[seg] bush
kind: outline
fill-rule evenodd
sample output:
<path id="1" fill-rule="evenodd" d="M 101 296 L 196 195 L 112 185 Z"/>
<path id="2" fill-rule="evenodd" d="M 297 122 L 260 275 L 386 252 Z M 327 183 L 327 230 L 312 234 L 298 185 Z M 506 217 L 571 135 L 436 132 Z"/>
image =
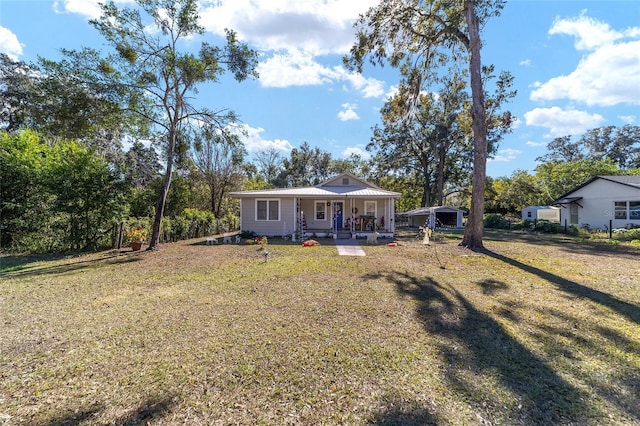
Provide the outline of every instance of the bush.
<path id="1" fill-rule="evenodd" d="M 535 230 L 539 232 L 548 233 L 559 233 L 563 232 L 563 227 L 558 223 L 552 222 L 545 220 L 540 220 L 535 223 Z"/>
<path id="2" fill-rule="evenodd" d="M 484 216 L 484 227 L 488 228 L 497 229 L 511 229 L 511 222 L 506 219 L 503 215 L 495 213 L 491 213 Z"/>
<path id="3" fill-rule="evenodd" d="M 626 241 L 639 240 L 640 238 L 640 228 L 636 228 L 626 229 L 621 228 L 617 229 L 613 229 L 612 238 L 616 240 L 622 241 Z"/>

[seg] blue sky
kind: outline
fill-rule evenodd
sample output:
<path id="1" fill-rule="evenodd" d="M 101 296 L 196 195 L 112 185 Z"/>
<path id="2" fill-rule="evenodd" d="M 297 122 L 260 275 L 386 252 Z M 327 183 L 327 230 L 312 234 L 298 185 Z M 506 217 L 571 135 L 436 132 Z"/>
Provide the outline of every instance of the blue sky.
<path id="1" fill-rule="evenodd" d="M 208 30 L 203 39 L 214 44 L 228 27 L 234 29 L 241 39 L 260 52 L 259 80 L 237 83 L 230 78 L 202 87 L 197 100 L 211 109 L 230 108 L 238 114 L 248 135 L 243 140 L 250 154 L 271 147 L 282 150 L 284 155 L 305 141 L 340 158 L 354 152 L 368 155 L 364 150 L 372 134 L 371 129 L 380 119 L 379 110 L 398 82 L 398 77 L 392 68 L 367 67 L 361 76 L 343 68 L 341 59 L 353 43 L 353 21 L 377 1 L 369 0 L 201 0 L 201 24 Z M 504 138 L 494 159 L 489 161 L 488 174 L 494 177 L 510 175 L 516 169 L 533 170 L 536 166 L 535 158 L 545 153 L 545 145 L 557 136 L 579 135 L 592 128 L 611 125 L 640 124 L 640 0 L 579 1 L 575 0 L 553 1 L 509 0 L 501 16 L 488 22 L 484 30 L 483 64 L 494 64 L 497 70 L 509 70 L 514 76 L 518 95 L 507 107 L 518 119 L 513 132 Z M 60 48 L 77 49 L 83 46 L 102 48 L 105 42 L 86 21 L 98 13 L 97 0 L 0 0 L 0 51 L 27 62 L 34 62 L 38 56 L 58 60 Z M 117 4 L 124 6 L 132 0 L 117 0 Z"/>

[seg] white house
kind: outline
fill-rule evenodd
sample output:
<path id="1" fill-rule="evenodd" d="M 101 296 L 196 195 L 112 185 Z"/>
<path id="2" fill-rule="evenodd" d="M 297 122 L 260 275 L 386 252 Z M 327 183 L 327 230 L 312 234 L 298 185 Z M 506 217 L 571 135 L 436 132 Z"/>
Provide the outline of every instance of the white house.
<path id="1" fill-rule="evenodd" d="M 593 229 L 621 228 L 629 224 L 640 225 L 640 176 L 596 176 L 558 198 L 553 203 L 561 208 L 560 213 L 561 224 L 566 224 L 580 226 L 587 226 Z"/>
<path id="2" fill-rule="evenodd" d="M 270 236 L 282 236 L 299 235 L 323 237 L 330 236 L 337 238 L 349 238 L 364 237 L 378 231 L 380 237 L 393 237 L 395 232 L 395 201 L 400 197 L 400 193 L 384 190 L 349 173 L 344 173 L 316 186 L 308 187 L 271 189 L 231 192 L 231 196 L 240 200 L 240 219 L 242 231 L 252 231 L 259 235 Z"/>
<path id="3" fill-rule="evenodd" d="M 444 227 L 459 228 L 463 228 L 463 215 L 464 211 L 462 210 L 447 206 L 434 206 L 432 207 L 423 207 L 402 213 L 401 215 L 407 217 L 408 225 L 416 227 L 426 225 L 433 226 L 432 222 L 435 220 L 435 226 Z"/>
<path id="4" fill-rule="evenodd" d="M 561 209 L 559 207 L 551 206 L 530 206 L 522 209 L 522 220 L 546 220 L 552 222 L 560 222 L 560 213 Z"/>

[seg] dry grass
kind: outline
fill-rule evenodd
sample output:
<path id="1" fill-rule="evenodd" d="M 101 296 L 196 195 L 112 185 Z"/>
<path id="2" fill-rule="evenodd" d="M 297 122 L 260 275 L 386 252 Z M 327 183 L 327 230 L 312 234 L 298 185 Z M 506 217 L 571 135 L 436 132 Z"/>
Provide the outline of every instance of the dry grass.
<path id="1" fill-rule="evenodd" d="M 58 425 L 69 424 L 243 424 L 356 424 L 401 425 L 444 424 L 640 424 L 640 251 L 551 237 L 489 232 L 484 254 L 458 248 L 459 235 L 441 235 L 427 248 L 408 235 L 399 247 L 363 245 L 367 257 L 341 257 L 328 239 L 319 248 L 270 242 L 268 263 L 256 246 L 206 246 L 194 241 L 165 245 L 156 253 L 116 251 L 70 258 L 49 259 L 0 257 L 0 424 Z"/>

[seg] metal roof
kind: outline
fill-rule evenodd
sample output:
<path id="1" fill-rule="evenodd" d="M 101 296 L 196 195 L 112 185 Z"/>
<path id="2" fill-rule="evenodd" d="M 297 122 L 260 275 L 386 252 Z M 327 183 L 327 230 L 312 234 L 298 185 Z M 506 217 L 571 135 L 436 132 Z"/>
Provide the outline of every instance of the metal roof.
<path id="1" fill-rule="evenodd" d="M 373 188 L 348 186 L 327 186 L 323 187 L 315 186 L 316 187 L 283 188 L 232 192 L 230 195 L 235 198 L 278 197 L 320 198 L 350 197 L 367 198 L 400 198 L 400 193 Z"/>
<path id="2" fill-rule="evenodd" d="M 458 209 L 448 206 L 434 206 L 430 207 L 422 207 L 402 213 L 397 213 L 401 215 L 414 216 L 430 214 L 434 212 L 460 212 L 464 213 L 464 210 Z"/>

